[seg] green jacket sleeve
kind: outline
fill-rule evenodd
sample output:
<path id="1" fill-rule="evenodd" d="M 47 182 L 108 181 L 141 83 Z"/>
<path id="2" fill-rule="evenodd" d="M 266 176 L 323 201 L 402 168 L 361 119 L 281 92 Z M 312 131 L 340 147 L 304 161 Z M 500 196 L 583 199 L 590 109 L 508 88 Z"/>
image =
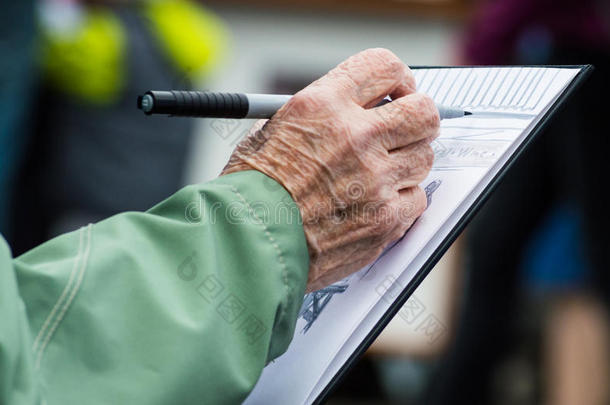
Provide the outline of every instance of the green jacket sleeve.
<path id="1" fill-rule="evenodd" d="M 206 184 L 187 187 L 145 213 L 125 213 L 52 240 L 14 260 L 17 293 L 24 302 L 27 319 L 20 321 L 18 308 L 13 308 L 12 342 L 0 335 L 1 352 L 27 353 L 23 359 L 12 359 L 26 375 L 32 370 L 29 386 L 37 387 L 48 404 L 169 403 L 239 404 L 253 388 L 265 364 L 285 351 L 292 337 L 307 278 L 308 254 L 299 211 L 287 192 L 278 184 L 260 172 L 250 171 L 223 176 Z M 24 337 L 18 329 L 20 323 L 28 326 Z M 12 287 L 2 284 L 2 297 Z M 17 342 L 30 348 L 17 347 Z"/>

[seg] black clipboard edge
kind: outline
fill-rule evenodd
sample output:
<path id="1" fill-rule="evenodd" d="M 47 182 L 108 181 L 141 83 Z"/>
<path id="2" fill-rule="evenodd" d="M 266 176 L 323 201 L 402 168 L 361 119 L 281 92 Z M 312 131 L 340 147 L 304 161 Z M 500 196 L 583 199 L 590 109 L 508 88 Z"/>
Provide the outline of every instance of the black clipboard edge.
<path id="1" fill-rule="evenodd" d="M 533 67 L 554 68 L 581 69 L 578 73 L 537 124 L 509 158 L 507 162 L 498 172 L 459 221 L 412 279 L 394 302 L 373 328 L 314 401 L 313 404 L 320 404 L 325 401 L 332 391 L 361 357 L 387 325 L 394 317 L 444 254 L 457 238 L 494 191 L 504 176 L 531 143 L 548 124 L 555 115 L 565 107 L 566 101 L 575 91 L 579 89 L 594 69 L 593 65 L 521 65 L 515 67 Z M 469 68 L 500 67 L 514 67 L 516 66 L 412 66 L 411 69 Z"/>

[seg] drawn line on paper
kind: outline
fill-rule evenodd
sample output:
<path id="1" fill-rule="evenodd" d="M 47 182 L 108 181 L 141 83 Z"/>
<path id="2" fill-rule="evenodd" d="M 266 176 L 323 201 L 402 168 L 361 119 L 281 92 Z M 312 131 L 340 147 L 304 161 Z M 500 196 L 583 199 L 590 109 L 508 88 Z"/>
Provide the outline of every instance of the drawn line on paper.
<path id="1" fill-rule="evenodd" d="M 536 114 L 523 113 L 509 112 L 510 111 L 503 112 L 481 111 L 471 110 L 472 115 L 468 117 L 477 118 L 492 118 L 496 119 L 506 117 L 504 118 L 517 119 L 524 119 L 529 120 L 536 117 Z"/>
<path id="2" fill-rule="evenodd" d="M 517 80 L 523 71 L 523 67 L 520 67 L 518 71 L 513 80 L 509 86 L 509 91 L 507 91 L 502 99 L 499 103 L 499 104 L 494 107 L 499 107 L 503 105 L 510 92 L 510 89 L 513 89 Z"/>
<path id="3" fill-rule="evenodd" d="M 472 131 L 477 131 L 476 133 L 460 134 L 445 136 L 444 135 L 442 139 L 450 139 L 471 138 L 478 138 L 483 136 L 487 136 L 497 134 L 503 134 L 506 132 L 496 130 L 494 129 L 480 129 L 478 130 L 474 130 Z"/>
<path id="4" fill-rule="evenodd" d="M 484 131 L 492 130 L 500 132 L 509 130 L 522 131 L 525 129 L 521 127 L 476 127 L 460 125 L 444 125 L 440 128 L 445 129 L 459 129 L 476 131 L 477 130 L 486 130 Z"/>
<path id="5" fill-rule="evenodd" d="M 513 100 L 514 102 L 515 98 L 520 91 L 523 86 L 527 81 L 529 77 L 533 71 L 535 70 L 530 68 L 530 70 L 529 68 L 521 81 L 520 81 L 518 86 L 508 103 L 509 105 L 513 105 Z"/>
<path id="6" fill-rule="evenodd" d="M 442 180 L 438 179 L 433 181 L 426 186 L 424 190 L 426 195 L 427 202 L 427 206 L 426 208 L 430 206 L 432 202 L 432 196 L 435 191 L 439 188 L 442 182 Z"/>
<path id="7" fill-rule="evenodd" d="M 539 82 L 542 78 L 543 74 L 542 70 L 538 69 L 535 73 L 531 80 L 528 82 L 526 87 L 523 93 L 519 99 L 516 103 L 517 108 L 523 106 L 521 105 L 526 105 L 534 91 Z M 529 95 L 526 99 L 525 96 L 529 91 Z M 536 85 L 532 86 L 535 81 Z"/>
<path id="8" fill-rule="evenodd" d="M 307 332 L 311 327 L 327 305 L 335 294 L 340 294 L 345 292 L 349 286 L 349 282 L 345 280 L 342 281 L 316 291 L 310 293 L 305 296 L 303 304 L 299 312 L 298 317 L 303 318 L 306 322 L 306 323 L 302 330 L 303 334 Z"/>
<path id="9" fill-rule="evenodd" d="M 477 68 L 481 70 L 481 75 L 474 75 L 474 68 L 468 68 L 460 69 L 457 75 L 452 75 L 452 69 L 447 68 L 418 70 L 416 76 L 420 91 L 429 95 L 444 105 L 452 93 L 457 82 L 461 82 L 460 86 L 449 105 L 458 106 L 469 109 L 505 109 L 521 111 L 534 111 L 539 107 L 552 84 L 559 74 L 559 70 L 555 71 L 552 77 L 545 75 L 546 68 L 529 68 L 520 67 L 516 68 Z M 531 116 L 520 116 L 513 112 L 515 118 L 531 118 Z M 432 77 L 428 77 L 430 70 L 434 70 Z M 510 84 L 506 86 L 508 80 Z M 452 78 L 450 83 L 447 81 Z"/>
<path id="10" fill-rule="evenodd" d="M 557 70 L 553 76 L 551 80 L 549 80 L 549 81 L 545 87 L 544 91 L 540 93 L 540 95 L 538 99 L 535 104 L 535 107 L 537 107 L 540 103 L 542 100 L 544 95 L 547 94 L 548 91 L 551 85 L 555 80 L 557 77 L 559 73 L 559 70 Z"/>
<path id="11" fill-rule="evenodd" d="M 455 102 L 458 96 L 466 84 L 473 73 L 473 69 L 471 67 L 463 80 L 459 88 L 455 94 L 452 101 L 450 105 L 456 105 Z M 455 84 L 459 79 L 463 72 L 466 72 L 466 69 L 460 71 L 457 78 L 454 80 L 450 89 L 447 93 L 445 98 L 449 96 L 450 92 Z M 443 103 L 445 103 L 445 99 L 444 98 Z"/>
<path id="12" fill-rule="evenodd" d="M 496 82 L 498 76 L 501 70 L 500 69 L 496 69 L 495 71 L 495 75 L 494 75 L 485 91 L 481 97 L 479 104 L 481 105 L 490 106 L 490 104 L 484 103 L 484 99 L 485 100 L 487 95 L 490 91 Z"/>
<path id="13" fill-rule="evenodd" d="M 495 107 L 493 103 L 493 101 L 497 98 L 500 91 L 503 87 L 506 80 L 510 74 L 511 70 L 506 70 L 503 78 L 500 83 L 496 88 L 494 93 L 489 102 L 490 107 Z M 481 99 L 484 100 L 484 99 L 485 98 Z"/>
<path id="14" fill-rule="evenodd" d="M 461 140 L 448 140 L 444 139 L 434 141 L 432 145 L 435 155 L 434 167 L 448 167 L 452 168 L 475 167 L 489 167 L 506 149 L 511 141 L 499 142 L 496 141 L 478 140 L 465 141 Z"/>
<path id="15" fill-rule="evenodd" d="M 460 70 L 457 75 L 455 79 L 452 80 L 450 86 L 445 93 L 444 96 L 440 102 L 440 104 L 444 104 L 445 103 L 447 98 L 453 89 L 453 88 L 461 75 L 462 75 L 463 71 L 464 70 Z"/>
<path id="16" fill-rule="evenodd" d="M 479 141 L 479 138 L 465 135 L 466 136 L 461 136 L 449 138 L 445 138 L 443 139 L 448 139 L 462 141 L 470 141 L 474 142 Z M 502 138 L 494 138 L 490 139 L 486 138 L 483 140 L 486 142 L 499 142 L 508 143 L 512 142 L 512 139 Z"/>
<path id="17" fill-rule="evenodd" d="M 487 69 L 485 75 L 482 80 L 480 85 L 478 87 L 470 100 L 470 102 L 464 104 L 464 107 L 483 107 L 480 105 L 475 105 L 474 102 L 476 99 L 488 77 L 491 71 L 491 69 Z M 474 82 L 471 85 L 471 89 L 472 87 L 476 81 L 476 77 Z M 470 92 L 470 88 L 467 93 L 468 95 Z"/>
<path id="18" fill-rule="evenodd" d="M 421 90 L 422 93 L 428 94 L 430 89 L 435 82 L 438 76 L 441 69 L 435 69 L 435 73 L 433 77 L 427 87 L 426 90 Z M 423 81 L 422 84 L 423 86 Z"/>
<path id="19" fill-rule="evenodd" d="M 444 171 L 461 171 L 465 168 L 463 167 L 458 167 L 460 168 L 454 167 L 433 167 L 432 166 L 431 171 L 439 171 L 437 172 Z"/>
<path id="20" fill-rule="evenodd" d="M 417 70 L 415 76 L 417 88 L 420 89 L 426 77 L 430 71 L 430 69 L 425 69 L 424 71 L 423 69 L 423 74 L 421 74 L 422 70 Z M 421 76 L 421 78 L 418 77 Z"/>
<path id="21" fill-rule="evenodd" d="M 469 94 L 473 86 L 476 81 L 476 76 L 472 74 L 474 73 L 474 68 L 473 68 L 468 76 L 465 81 L 464 84 L 466 84 L 469 80 L 471 78 L 470 84 L 466 91 L 464 91 L 460 103 L 455 103 L 452 105 L 462 105 L 465 103 L 467 95 Z M 456 98 L 457 100 L 457 96 L 456 94 Z"/>
<path id="22" fill-rule="evenodd" d="M 433 99 L 436 99 L 441 88 L 443 88 L 444 85 L 447 78 L 449 74 L 449 69 L 444 69 L 445 71 L 443 78 L 440 83 L 436 89 L 436 90 L 432 96 Z"/>

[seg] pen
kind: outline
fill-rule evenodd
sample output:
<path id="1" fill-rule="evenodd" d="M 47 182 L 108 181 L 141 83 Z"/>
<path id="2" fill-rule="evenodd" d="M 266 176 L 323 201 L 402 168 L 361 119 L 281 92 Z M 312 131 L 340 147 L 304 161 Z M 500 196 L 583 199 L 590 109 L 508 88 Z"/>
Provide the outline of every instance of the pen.
<path id="1" fill-rule="evenodd" d="M 289 95 L 261 94 L 231 93 L 203 92 L 199 91 L 181 91 L 171 90 L 169 91 L 149 91 L 138 97 L 137 105 L 146 115 L 157 114 L 165 114 L 175 116 L 181 116 L 207 118 L 269 118 L 287 102 L 293 96 Z M 473 113 L 456 108 L 437 105 L 441 119 L 459 118 Z M 391 100 L 385 99 L 377 106 L 385 104 Z"/>

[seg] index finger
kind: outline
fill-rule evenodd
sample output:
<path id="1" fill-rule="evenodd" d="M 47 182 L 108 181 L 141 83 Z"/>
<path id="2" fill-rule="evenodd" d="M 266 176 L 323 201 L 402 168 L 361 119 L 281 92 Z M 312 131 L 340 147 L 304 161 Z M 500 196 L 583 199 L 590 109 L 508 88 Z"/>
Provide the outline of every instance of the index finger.
<path id="1" fill-rule="evenodd" d="M 438 109 L 431 98 L 421 93 L 413 93 L 395 100 L 380 107 L 370 109 L 365 112 L 365 116 L 368 116 L 374 127 L 381 130 L 377 135 L 377 139 L 388 151 L 406 146 L 427 138 L 435 139 L 439 133 L 440 119 Z"/>
<path id="2" fill-rule="evenodd" d="M 391 51 L 381 48 L 366 50 L 350 57 L 310 86 L 322 86 L 337 92 L 341 97 L 346 98 L 364 108 L 369 108 L 378 104 L 385 96 L 389 95 L 394 99 L 413 93 L 416 89 L 415 79 L 409 67 L 405 64 Z"/>

